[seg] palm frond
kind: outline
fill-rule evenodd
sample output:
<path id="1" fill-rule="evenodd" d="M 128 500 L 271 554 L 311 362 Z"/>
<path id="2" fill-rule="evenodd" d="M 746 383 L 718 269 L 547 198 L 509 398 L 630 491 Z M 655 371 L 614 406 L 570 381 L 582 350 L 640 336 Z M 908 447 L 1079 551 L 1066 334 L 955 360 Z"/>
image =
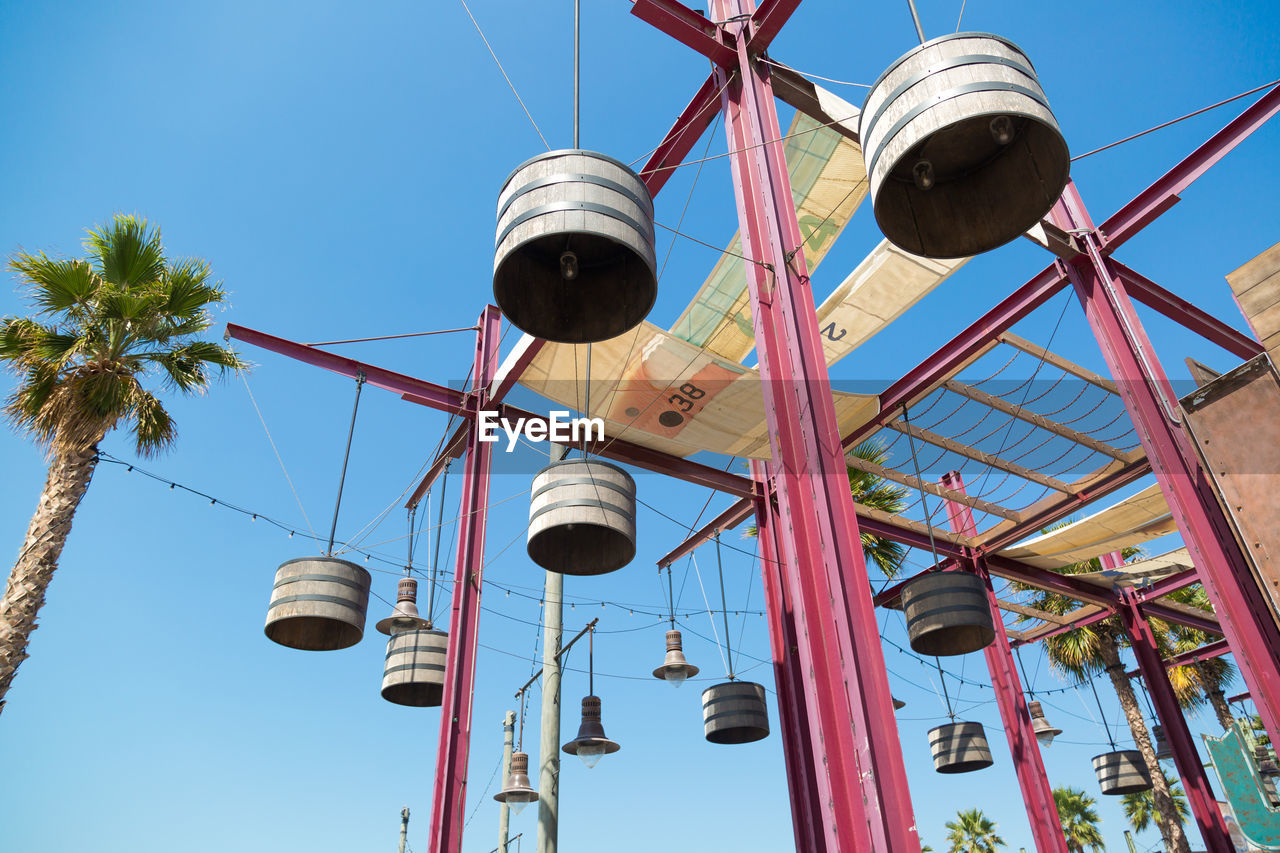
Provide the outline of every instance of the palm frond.
<path id="1" fill-rule="evenodd" d="M 10 260 L 10 268 L 29 284 L 32 304 L 43 314 L 65 314 L 79 317 L 88 311 L 102 285 L 102 281 L 89 264 L 81 260 L 55 260 L 42 253 L 36 255 L 19 253 Z"/>
<path id="2" fill-rule="evenodd" d="M 99 274 L 109 283 L 125 288 L 160 279 L 164 272 L 166 264 L 159 229 L 150 227 L 145 219 L 129 215 L 118 215 L 108 224 L 97 229 L 89 229 L 85 245 Z"/>
<path id="3" fill-rule="evenodd" d="M 131 402 L 130 413 L 136 450 L 140 456 L 153 456 L 171 447 L 176 440 L 177 435 L 176 426 L 171 417 L 158 399 L 148 392 L 139 391 Z"/>

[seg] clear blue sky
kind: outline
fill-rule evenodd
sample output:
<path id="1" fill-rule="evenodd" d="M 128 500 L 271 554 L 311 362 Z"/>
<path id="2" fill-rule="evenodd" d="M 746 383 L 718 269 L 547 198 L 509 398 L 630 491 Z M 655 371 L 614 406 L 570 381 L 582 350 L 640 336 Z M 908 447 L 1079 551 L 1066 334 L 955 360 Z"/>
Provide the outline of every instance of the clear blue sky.
<path id="1" fill-rule="evenodd" d="M 207 257 L 233 296 L 222 318 L 305 342 L 469 326 L 490 296 L 494 199 L 509 170 L 543 148 L 458 2 L 429 3 L 4 4 L 0 6 L 1 248 L 77 254 L 84 228 L 123 210 L 161 223 L 171 253 Z M 223 500 L 307 530 L 243 383 L 233 380 L 206 399 L 172 402 L 182 439 L 174 454 L 138 463 L 166 483 L 104 463 L 83 506 L 0 726 L 0 848 L 16 851 L 391 851 L 402 805 L 411 806 L 410 846 L 425 851 L 439 711 L 394 707 L 377 696 L 384 646 L 372 627 L 386 606 L 374 600 L 365 641 L 349 651 L 307 655 L 266 641 L 261 626 L 275 566 L 317 550 L 304 540 L 220 506 Z M 589 773 L 570 757 L 562 774 L 562 849 L 780 851 L 792 845 L 779 735 L 748 747 L 715 747 L 703 741 L 698 693 L 721 669 L 706 612 L 686 620 L 686 651 L 708 679 L 675 692 L 647 675 L 661 660 L 663 592 L 653 562 L 683 537 L 681 525 L 643 508 L 638 557 L 609 578 L 568 579 L 567 629 L 602 618 L 595 656 L 607 730 L 624 748 Z M 1032 55 L 1073 152 L 1080 153 L 1280 76 L 1280 9 L 1273 3 L 1199 4 L 1080 2 L 1069 5 L 970 0 L 963 26 L 1009 36 Z M 1195 185 L 1176 208 L 1122 250 L 1122 260 L 1230 322 L 1243 325 L 1222 276 L 1278 240 L 1280 126 L 1273 122 Z M 523 554 L 530 457 L 493 477 L 485 592 L 465 850 L 484 853 L 495 847 L 501 719 L 531 668 L 541 575 Z M 584 2 L 582 144 L 629 162 L 652 149 L 708 71 L 706 61 L 629 15 L 626 0 Z M 959 808 L 982 807 L 1013 849 L 1033 846 L 989 688 L 961 687 L 965 716 L 987 723 L 997 765 L 975 776 L 945 777 L 931 772 L 924 732 L 946 719 L 926 666 L 886 645 L 915 807 L 923 839 L 942 849 L 943 825 Z M 390 599 L 403 549 L 402 494 L 445 430 L 445 417 L 371 389 L 363 402 L 338 536 L 355 537 L 389 562 L 372 562 L 376 594 Z M 245 352 L 258 366 L 248 382 L 315 529 L 327 531 L 353 383 L 264 352 Z M 835 378 L 887 385 L 1044 264 L 1036 247 L 1019 243 L 980 258 L 836 370 Z M 570 2 L 474 1 L 472 11 L 553 146 L 571 143 Z M 771 52 L 802 71 L 865 84 L 914 42 L 906 5 L 807 0 Z M 1078 163 L 1072 173 L 1099 221 L 1243 108 L 1245 101 Z M 657 219 L 685 232 L 723 246 L 736 228 L 727 160 L 679 173 L 657 199 Z M 1108 747 L 1091 711 L 1070 691 L 1045 698 L 1050 717 L 1066 732 L 1044 756 L 1052 780 L 1098 794 L 1088 758 Z M 0 542 L 15 554 L 44 478 L 44 459 L 25 439 L 3 432 Z M 460 336 L 344 347 L 351 355 L 438 381 L 460 381 L 469 367 L 471 340 Z M 1098 371 L 1104 367 L 1079 309 L 1060 298 L 1018 327 L 1021 335 L 1044 344 L 1062 313 L 1053 349 Z M 681 239 L 672 251 L 652 320 L 669 325 L 717 259 L 714 251 Z M 1184 355 L 1227 369 L 1236 360 L 1157 318 L 1143 317 L 1172 376 L 1185 380 Z M 825 294 L 878 240 L 866 205 L 813 281 Z M 641 474 L 641 500 L 676 518 L 692 521 L 708 497 L 703 490 Z M 759 572 L 749 552 L 725 551 L 730 609 L 760 610 Z M 743 673 L 772 687 L 764 619 L 736 617 Z M 573 735 L 586 656 L 575 651 L 565 683 L 564 741 Z M 954 30 L 961 3 L 920 0 L 928 35 Z M 1119 804 L 1099 796 L 1108 848 L 1124 849 Z M 948 660 L 948 671 L 976 684 L 986 680 L 981 657 Z M 1026 660 L 1040 690 L 1062 687 L 1035 651 Z M 680 598 L 682 612 L 704 608 L 694 572 Z M 12 286 L 0 291 L 0 314 L 24 310 Z M 886 637 L 905 646 L 899 614 L 887 615 Z M 698 562 L 715 607 L 713 555 Z M 220 505 L 167 485 L 170 480 L 216 497 Z M 536 752 L 536 696 L 525 745 Z M 452 478 L 445 519 L 455 512 L 459 478 Z M 512 821 L 533 838 L 533 810 Z M 1119 720 L 1112 693 L 1101 687 L 1109 720 Z M 104 449 L 131 460 L 118 435 Z M 864 90 L 831 84 L 857 104 Z M 719 130 L 708 153 L 727 149 Z"/>

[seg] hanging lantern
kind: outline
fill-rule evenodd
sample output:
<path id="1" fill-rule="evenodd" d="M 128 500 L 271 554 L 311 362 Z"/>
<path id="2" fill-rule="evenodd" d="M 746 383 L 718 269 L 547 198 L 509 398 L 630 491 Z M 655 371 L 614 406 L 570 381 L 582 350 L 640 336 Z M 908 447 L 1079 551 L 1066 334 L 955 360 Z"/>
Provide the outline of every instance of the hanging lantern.
<path id="1" fill-rule="evenodd" d="M 700 672 L 699 668 L 689 663 L 684 656 L 682 649 L 682 638 L 680 630 L 668 630 L 666 634 L 666 654 L 663 665 L 653 670 L 653 677 L 665 680 L 677 688 L 689 678 L 694 677 Z"/>
<path id="2" fill-rule="evenodd" d="M 563 746 L 563 751 L 569 754 L 577 755 L 588 769 L 595 767 L 602 756 L 618 752 L 620 745 L 606 737 L 601 720 L 601 699 L 590 694 L 582 699 L 582 717 L 577 737 Z"/>
<path id="3" fill-rule="evenodd" d="M 1152 725 L 1152 733 L 1155 740 L 1155 756 L 1158 760 L 1173 759 L 1173 752 L 1164 734 L 1162 726 L 1158 725 Z"/>
<path id="4" fill-rule="evenodd" d="M 528 755 L 523 752 L 513 752 L 511 758 L 510 769 L 501 791 L 493 796 L 495 800 L 508 805 L 512 813 L 519 814 L 529 803 L 536 802 L 539 798 L 539 794 L 531 785 L 528 773 Z"/>
<path id="5" fill-rule="evenodd" d="M 970 256 L 996 248 L 1018 237 L 1047 214 L 1067 183 L 1070 165 L 1068 148 L 1029 59 L 1019 48 L 1001 37 L 983 33 L 959 33 L 930 40 L 906 53 L 885 71 L 870 89 L 861 114 L 859 131 L 866 162 L 876 221 L 888 240 L 910 252 L 928 257 L 949 258 Z"/>
<path id="6" fill-rule="evenodd" d="M 393 703 L 413 707 L 439 707 L 442 703 L 445 667 L 448 645 L 448 634 L 442 631 L 424 629 L 399 631 L 388 640 L 381 690 L 382 698 Z"/>
<path id="7" fill-rule="evenodd" d="M 739 744 L 757 741 L 769 736 L 769 727 L 765 691 L 762 685 L 744 681 L 730 681 L 707 688 L 702 694 L 704 722 L 704 735 L 709 742 L 721 744 Z"/>
<path id="8" fill-rule="evenodd" d="M 951 774 L 972 772 L 991 766 L 993 761 L 983 727 L 978 722 L 954 722 L 933 728 L 929 732 L 929 742 L 937 773 Z"/>
<path id="9" fill-rule="evenodd" d="M 517 327 L 530 335 L 552 341 L 577 344 L 605 340 L 625 333 L 643 321 L 655 302 L 657 287 L 652 198 L 644 182 L 625 164 L 601 154 L 577 148 L 543 153 L 519 166 L 507 179 L 498 197 L 493 285 L 495 298 L 504 315 Z"/>
<path id="10" fill-rule="evenodd" d="M 1280 765 L 1271 757 L 1271 753 L 1265 745 L 1255 745 L 1254 752 L 1255 761 L 1260 775 L 1268 777 L 1272 777 L 1280 774 Z"/>
<path id="11" fill-rule="evenodd" d="M 355 645 L 362 638 L 371 582 L 370 573 L 359 565 L 329 556 L 294 559 L 283 563 L 276 572 L 264 631 L 269 639 L 287 647 L 315 651 L 339 650 Z"/>
<path id="12" fill-rule="evenodd" d="M 1152 786 L 1150 774 L 1142 755 L 1138 750 L 1117 750 L 1095 756 L 1092 760 L 1094 770 L 1099 782 L 1102 795 L 1122 795 L 1150 790 Z"/>
<path id="13" fill-rule="evenodd" d="M 1037 701 L 1030 701 L 1029 708 L 1033 732 L 1038 743 L 1043 747 L 1049 747 L 1056 736 L 1061 734 L 1062 730 L 1055 727 L 1046 719 L 1041 703 Z"/>
<path id="14" fill-rule="evenodd" d="M 431 622 L 420 615 L 416 602 L 418 581 L 406 576 L 399 581 L 397 592 L 397 601 L 393 608 L 391 615 L 378 621 L 375 626 L 378 632 L 388 635 L 392 635 L 404 631 L 432 628 Z"/>
<path id="15" fill-rule="evenodd" d="M 620 467 L 600 460 L 580 458 L 556 462 L 542 469 L 533 480 L 527 544 L 528 555 L 539 566 L 549 571 L 572 575 L 598 575 L 618 570 L 628 564 L 635 555 L 636 488 L 633 478 Z"/>
<path id="16" fill-rule="evenodd" d="M 911 648 L 918 653 L 936 656 L 958 655 L 980 650 L 994 641 L 995 634 L 986 585 L 979 576 L 962 571 L 925 573 L 909 581 L 902 589 L 901 596 Z"/>

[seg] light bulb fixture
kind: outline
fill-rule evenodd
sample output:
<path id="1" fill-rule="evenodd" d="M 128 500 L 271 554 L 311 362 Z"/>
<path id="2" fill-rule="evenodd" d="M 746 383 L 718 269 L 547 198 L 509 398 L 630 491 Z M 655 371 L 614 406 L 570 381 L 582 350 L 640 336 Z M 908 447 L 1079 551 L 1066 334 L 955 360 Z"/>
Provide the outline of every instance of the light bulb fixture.
<path id="1" fill-rule="evenodd" d="M 1056 736 L 1061 734 L 1062 730 L 1055 727 L 1046 719 L 1041 703 L 1037 701 L 1029 702 L 1029 708 L 1033 732 L 1038 743 L 1043 747 L 1049 747 Z"/>
<path id="2" fill-rule="evenodd" d="M 994 141 L 1001 146 L 1005 146 L 1012 142 L 1015 134 L 1013 122 L 1010 116 L 1006 115 L 1000 115 L 991 119 L 989 127 L 991 135 Z"/>
<path id="3" fill-rule="evenodd" d="M 523 752 L 514 752 L 511 757 L 510 769 L 501 791 L 494 796 L 495 800 L 508 806 L 513 814 L 518 814 L 529 804 L 539 800 L 539 794 L 531 785 L 528 773 L 528 754 Z"/>
<path id="4" fill-rule="evenodd" d="M 1153 725 L 1151 730 L 1154 740 L 1155 757 L 1159 760 L 1169 759 L 1173 758 L 1173 751 L 1164 734 L 1162 726 L 1158 725 Z"/>
<path id="5" fill-rule="evenodd" d="M 665 680 L 673 686 L 678 688 L 688 678 L 698 675 L 699 668 L 689 663 L 684 656 L 682 649 L 682 639 L 680 630 L 668 630 L 666 634 L 666 655 L 663 665 L 655 669 L 652 674 L 656 678 Z"/>
<path id="6" fill-rule="evenodd" d="M 582 718 L 577 737 L 562 747 L 564 752 L 578 756 L 588 768 L 593 768 L 602 756 L 616 752 L 620 749 L 620 745 L 606 737 L 601 720 L 601 700 L 592 694 L 582 699 Z"/>
<path id="7" fill-rule="evenodd" d="M 579 276 L 579 265 L 577 255 L 571 251 L 564 251 L 559 258 L 561 277 L 568 281 L 573 281 Z"/>
<path id="8" fill-rule="evenodd" d="M 912 170 L 912 176 L 915 186 L 922 191 L 927 191 L 933 188 L 936 182 L 934 170 L 932 163 L 928 160 L 922 159 L 915 164 Z"/>
<path id="9" fill-rule="evenodd" d="M 411 630 L 429 630 L 432 626 L 431 622 L 420 615 L 416 602 L 418 583 L 416 579 L 405 577 L 399 581 L 397 592 L 397 601 L 390 615 L 376 623 L 375 627 L 378 632 L 388 635 L 392 635 Z"/>

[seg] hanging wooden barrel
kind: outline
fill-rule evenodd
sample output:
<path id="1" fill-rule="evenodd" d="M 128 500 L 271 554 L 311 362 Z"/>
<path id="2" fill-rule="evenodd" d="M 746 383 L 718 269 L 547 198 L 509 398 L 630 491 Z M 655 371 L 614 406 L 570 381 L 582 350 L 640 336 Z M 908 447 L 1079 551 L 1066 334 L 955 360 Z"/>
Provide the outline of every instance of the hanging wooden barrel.
<path id="1" fill-rule="evenodd" d="M 436 707 L 441 706 L 448 641 L 447 632 L 423 629 L 400 632 L 393 635 L 388 642 L 381 691 L 382 698 L 397 704 L 416 707 Z"/>
<path id="2" fill-rule="evenodd" d="M 976 575 L 960 571 L 927 573 L 912 580 L 903 587 L 901 596 L 911 648 L 921 654 L 944 656 L 964 654 L 982 649 L 994 641 L 995 633 L 985 582 Z"/>
<path id="3" fill-rule="evenodd" d="M 958 722 L 943 725 L 929 730 L 929 741 L 936 772 L 947 774 L 965 773 L 983 769 L 992 765 L 993 761 L 983 727 L 978 722 Z"/>
<path id="4" fill-rule="evenodd" d="M 886 70 L 871 88 L 860 116 L 860 132 L 875 216 L 883 233 L 893 244 L 918 255 L 942 258 L 966 257 L 988 251 L 1016 238 L 1046 215 L 1068 182 L 1070 164 L 1068 148 L 1029 59 L 1014 43 L 986 33 L 960 33 L 933 39 L 911 50 Z"/>
<path id="5" fill-rule="evenodd" d="M 1138 750 L 1119 750 L 1095 756 L 1092 760 L 1093 767 L 1101 788 L 1101 793 L 1105 795 L 1122 795 L 1150 790 L 1152 786 L 1150 774 L 1142 755 Z"/>
<path id="6" fill-rule="evenodd" d="M 370 573 L 362 567 L 348 561 L 327 556 L 294 559 L 283 563 L 276 572 L 265 628 L 267 637 L 279 644 L 298 649 L 323 651 L 347 648 L 359 642 L 362 637 L 371 583 Z"/>
<path id="7" fill-rule="evenodd" d="M 599 575 L 620 569 L 632 560 L 636 551 L 635 538 L 636 490 L 633 478 L 618 466 L 598 460 L 571 459 L 554 463 L 542 469 L 533 480 L 527 547 L 528 556 L 543 569 L 570 575 Z"/>
<path id="8" fill-rule="evenodd" d="M 705 737 L 710 742 L 720 744 L 739 744 L 757 741 L 769 736 L 769 726 L 764 687 L 760 684 L 740 681 L 729 681 L 708 688 L 702 693 Z"/>
<path id="9" fill-rule="evenodd" d="M 509 176 L 498 196 L 493 294 L 504 315 L 521 330 L 536 337 L 564 343 L 586 343 L 613 338 L 635 327 L 646 317 L 655 302 L 657 289 L 652 198 L 644 183 L 627 165 L 598 153 L 582 150 L 560 150 L 543 153 L 521 165 Z"/>

